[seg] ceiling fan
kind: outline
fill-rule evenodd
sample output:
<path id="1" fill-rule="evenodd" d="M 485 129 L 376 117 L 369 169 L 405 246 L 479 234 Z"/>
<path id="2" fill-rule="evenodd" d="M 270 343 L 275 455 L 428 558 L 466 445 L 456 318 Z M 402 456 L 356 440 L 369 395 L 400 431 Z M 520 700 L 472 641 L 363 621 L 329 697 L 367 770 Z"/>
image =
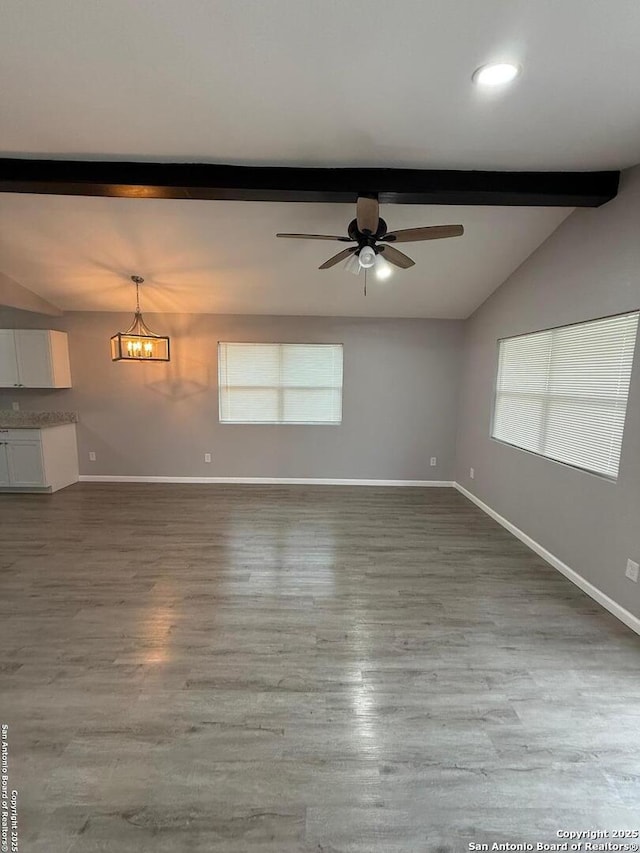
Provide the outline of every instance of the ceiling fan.
<path id="1" fill-rule="evenodd" d="M 379 204 L 377 198 L 370 196 L 357 197 L 356 218 L 350 222 L 347 230 L 348 236 L 337 236 L 289 233 L 278 233 L 276 237 L 285 238 L 324 240 L 352 243 L 357 244 L 345 249 L 330 258 L 321 265 L 318 269 L 327 269 L 347 259 L 346 269 L 357 274 L 363 269 L 374 267 L 379 278 L 386 278 L 392 272 L 389 263 L 404 269 L 411 267 L 416 263 L 405 254 L 394 247 L 394 243 L 413 242 L 460 236 L 465 232 L 462 225 L 443 225 L 413 228 L 388 232 L 386 223 L 379 215 Z"/>

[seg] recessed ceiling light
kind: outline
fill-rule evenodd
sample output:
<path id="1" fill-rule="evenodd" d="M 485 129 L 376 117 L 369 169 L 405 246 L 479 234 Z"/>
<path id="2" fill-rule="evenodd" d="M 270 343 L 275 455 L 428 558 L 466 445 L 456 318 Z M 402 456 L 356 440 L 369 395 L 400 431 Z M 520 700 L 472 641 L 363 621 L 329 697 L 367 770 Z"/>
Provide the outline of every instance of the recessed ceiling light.
<path id="1" fill-rule="evenodd" d="M 477 84 L 483 86 L 496 86 L 503 85 L 512 81 L 518 76 L 521 70 L 519 65 L 512 63 L 492 63 L 480 67 L 472 74 L 472 80 Z"/>

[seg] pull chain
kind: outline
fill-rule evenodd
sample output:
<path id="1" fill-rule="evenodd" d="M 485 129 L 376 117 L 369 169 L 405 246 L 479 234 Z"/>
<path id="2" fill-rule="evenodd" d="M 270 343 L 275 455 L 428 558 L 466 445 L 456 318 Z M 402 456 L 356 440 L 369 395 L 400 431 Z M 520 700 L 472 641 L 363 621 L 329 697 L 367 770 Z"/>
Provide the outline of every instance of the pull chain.
<path id="1" fill-rule="evenodd" d="M 364 295 L 366 298 L 367 292 L 367 268 L 365 268 L 364 271 Z"/>

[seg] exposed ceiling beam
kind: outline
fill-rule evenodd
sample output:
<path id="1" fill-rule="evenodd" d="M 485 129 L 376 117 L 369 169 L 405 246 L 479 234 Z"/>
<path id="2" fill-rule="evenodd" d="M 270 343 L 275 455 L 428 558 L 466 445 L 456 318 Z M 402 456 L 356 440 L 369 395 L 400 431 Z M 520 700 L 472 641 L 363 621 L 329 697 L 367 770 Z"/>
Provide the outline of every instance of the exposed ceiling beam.
<path id="1" fill-rule="evenodd" d="M 0 192 L 138 198 L 201 199 L 282 202 L 354 202 L 359 194 L 377 195 L 382 203 L 520 206 L 596 207 L 616 196 L 620 172 L 502 172 L 366 168 L 323 168 L 240 166 L 191 163 L 158 163 L 0 158 Z"/>
<path id="2" fill-rule="evenodd" d="M 5 307 L 54 316 L 60 316 L 64 313 L 59 307 L 49 302 L 5 274 L 0 273 L 0 307 Z"/>

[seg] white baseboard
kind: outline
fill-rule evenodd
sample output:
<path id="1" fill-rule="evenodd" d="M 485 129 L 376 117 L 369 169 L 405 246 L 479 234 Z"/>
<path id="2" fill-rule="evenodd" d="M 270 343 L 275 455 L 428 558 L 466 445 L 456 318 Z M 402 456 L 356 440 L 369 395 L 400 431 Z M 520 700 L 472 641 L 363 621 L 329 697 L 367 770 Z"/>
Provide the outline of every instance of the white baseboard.
<path id="1" fill-rule="evenodd" d="M 428 480 L 404 480 L 358 479 L 306 478 L 229 477 L 180 477 L 158 476 L 80 475 L 79 480 L 83 482 L 106 483 L 163 483 L 186 484 L 245 484 L 268 485 L 334 485 L 357 486 L 388 486 L 411 487 L 453 487 L 453 481 Z"/>
<path id="2" fill-rule="evenodd" d="M 635 632 L 640 634 L 640 619 L 616 602 L 525 533 L 498 513 L 456 481 L 453 486 L 461 493 L 526 545 L 548 563 L 560 572 L 582 590 Z"/>

